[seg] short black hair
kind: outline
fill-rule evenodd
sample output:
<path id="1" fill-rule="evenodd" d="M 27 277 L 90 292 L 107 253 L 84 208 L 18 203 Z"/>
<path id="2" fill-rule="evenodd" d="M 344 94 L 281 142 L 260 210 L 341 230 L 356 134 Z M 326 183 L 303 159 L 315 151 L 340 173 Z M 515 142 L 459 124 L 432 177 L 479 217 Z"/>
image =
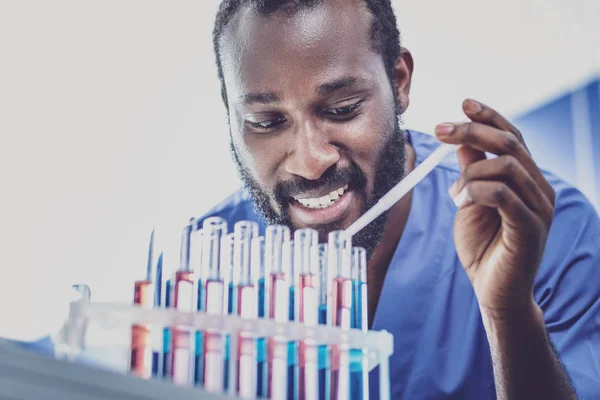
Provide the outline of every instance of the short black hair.
<path id="1" fill-rule="evenodd" d="M 213 33 L 213 44 L 218 74 L 221 85 L 221 94 L 226 107 L 228 110 L 227 96 L 223 74 L 220 50 L 220 40 L 225 29 L 235 14 L 243 7 L 247 6 L 251 7 L 261 15 L 267 16 L 280 10 L 287 16 L 292 16 L 302 8 L 310 8 L 326 0 L 223 0 L 217 13 Z M 390 0 L 363 0 L 373 17 L 371 28 L 371 42 L 373 49 L 383 57 L 384 64 L 389 80 L 393 79 L 395 65 L 400 55 L 400 33 Z"/>

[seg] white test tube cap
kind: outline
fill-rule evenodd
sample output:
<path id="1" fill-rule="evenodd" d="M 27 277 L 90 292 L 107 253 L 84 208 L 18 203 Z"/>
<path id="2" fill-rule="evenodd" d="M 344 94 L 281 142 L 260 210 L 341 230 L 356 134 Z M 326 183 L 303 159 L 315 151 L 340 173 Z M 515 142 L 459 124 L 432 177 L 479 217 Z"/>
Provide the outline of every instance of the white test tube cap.
<path id="1" fill-rule="evenodd" d="M 284 272 L 284 244 L 290 242 L 290 230 L 287 226 L 279 225 L 271 225 L 266 228 L 265 237 L 265 271 L 267 274 L 280 272 Z"/>
<path id="2" fill-rule="evenodd" d="M 223 239 L 227 234 L 227 222 L 223 218 L 217 217 L 210 217 L 203 221 L 203 237 L 202 266 L 202 275 L 209 279 L 222 279 L 224 275 L 224 271 L 221 271 L 221 247 Z"/>
<path id="3" fill-rule="evenodd" d="M 319 268 L 318 259 L 315 263 L 315 255 L 318 251 L 317 247 L 318 241 L 318 232 L 313 229 L 305 228 L 303 229 L 299 229 L 294 232 L 294 267 L 298 274 L 310 274 L 317 275 L 319 272 Z"/>
<path id="4" fill-rule="evenodd" d="M 234 284 L 240 283 L 246 285 L 252 283 L 251 270 L 251 253 L 252 241 L 258 234 L 259 229 L 257 223 L 250 221 L 239 221 L 234 226 L 234 241 L 233 264 L 233 280 Z"/>
<path id="5" fill-rule="evenodd" d="M 328 269 L 332 277 L 336 277 L 351 278 L 351 255 L 352 241 L 350 236 L 343 231 L 342 230 L 330 232 L 328 238 Z"/>

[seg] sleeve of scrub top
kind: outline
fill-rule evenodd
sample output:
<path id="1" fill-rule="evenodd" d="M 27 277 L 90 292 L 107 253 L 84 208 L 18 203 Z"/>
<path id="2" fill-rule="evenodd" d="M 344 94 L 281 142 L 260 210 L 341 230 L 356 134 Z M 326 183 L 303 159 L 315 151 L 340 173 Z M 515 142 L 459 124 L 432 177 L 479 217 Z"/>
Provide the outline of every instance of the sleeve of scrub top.
<path id="1" fill-rule="evenodd" d="M 535 290 L 535 299 L 543 311 L 547 331 L 571 379 L 579 399 L 600 399 L 600 220 L 597 213 L 587 199 L 577 189 L 564 186 L 557 193 L 555 213 L 543 260 L 536 281 Z"/>

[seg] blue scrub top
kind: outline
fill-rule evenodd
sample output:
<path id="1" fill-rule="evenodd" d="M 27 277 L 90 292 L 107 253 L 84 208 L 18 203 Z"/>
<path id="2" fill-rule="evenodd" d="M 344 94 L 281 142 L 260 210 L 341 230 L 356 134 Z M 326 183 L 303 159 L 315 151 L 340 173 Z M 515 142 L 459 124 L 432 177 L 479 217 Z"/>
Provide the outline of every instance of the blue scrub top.
<path id="1" fill-rule="evenodd" d="M 457 209 L 447 193 L 450 186 L 459 176 L 459 168 L 455 156 L 451 154 L 420 183 L 414 189 L 409 217 L 386 275 L 373 324 L 373 330 L 386 330 L 394 334 L 394 351 L 390 361 L 392 399 L 494 399 L 495 393 L 490 352 L 474 291 L 457 256 L 453 239 L 453 223 Z M 600 220 L 594 208 L 578 190 L 551 174 L 543 173 L 556 191 L 555 214 L 542 263 L 535 282 L 535 299 L 543 311 L 547 330 L 572 380 L 580 399 L 600 399 Z M 202 217 L 219 216 L 227 220 L 231 232 L 235 223 L 242 220 L 257 221 L 263 234 L 266 224 L 256 214 L 247 191 L 239 190 Z M 410 141 L 415 151 L 418 165 L 440 144 L 434 137 L 413 131 L 408 131 Z M 52 344 L 45 340 L 26 347 L 43 352 L 51 352 Z M 377 379 L 371 379 L 371 398 L 378 398 Z"/>
<path id="2" fill-rule="evenodd" d="M 376 330 L 384 329 L 394 334 L 394 352 L 390 361 L 392 399 L 481 399 L 496 398 L 490 352 L 474 291 L 456 253 L 453 238 L 453 224 L 457 209 L 448 194 L 449 186 L 458 179 L 460 172 L 455 155 L 450 155 L 414 188 L 409 217 L 386 275 L 372 328 Z M 594 208 L 578 190 L 551 174 L 543 173 L 556 192 L 555 213 L 544 256 L 535 284 L 535 299 L 543 310 L 547 330 L 568 372 L 581 399 L 600 398 L 600 220 Z M 256 215 L 248 192 L 240 190 L 229 197 L 203 217 L 219 216 L 227 220 L 229 231 L 237 221 L 250 220 L 258 222 L 263 234 L 266 224 Z M 410 142 L 415 151 L 417 165 L 440 145 L 433 136 L 408 130 Z M 371 379 L 371 398 L 378 398 L 377 380 Z"/>

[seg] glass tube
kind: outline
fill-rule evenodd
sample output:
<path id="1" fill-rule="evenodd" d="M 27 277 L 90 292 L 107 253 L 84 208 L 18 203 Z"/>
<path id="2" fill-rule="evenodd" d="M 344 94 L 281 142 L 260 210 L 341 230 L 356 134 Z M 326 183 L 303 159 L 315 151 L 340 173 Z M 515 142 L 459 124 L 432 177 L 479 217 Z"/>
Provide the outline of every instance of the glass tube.
<path id="1" fill-rule="evenodd" d="M 290 232 L 288 227 L 277 225 L 267 227 L 265 238 L 265 280 L 266 303 L 265 310 L 269 318 L 273 319 L 279 322 L 287 322 L 289 318 L 289 262 L 285 262 L 286 248 L 290 241 Z M 287 380 L 288 352 L 287 342 L 274 338 L 269 338 L 267 346 L 267 398 L 274 399 L 287 398 Z"/>
<path id="2" fill-rule="evenodd" d="M 264 260 L 265 252 L 265 237 L 255 237 L 252 242 L 251 263 L 252 275 L 257 277 L 258 299 L 258 305 L 257 310 L 258 318 L 265 318 L 266 315 L 265 310 L 266 299 L 265 286 L 265 264 Z M 256 339 L 257 355 L 256 363 L 257 373 L 257 386 L 256 397 L 261 398 L 266 397 L 267 389 L 267 343 L 264 337 Z"/>
<path id="3" fill-rule="evenodd" d="M 183 230 L 181 242 L 179 270 L 176 271 L 173 280 L 171 293 L 172 297 L 171 302 L 171 306 L 182 312 L 190 312 L 195 311 L 197 300 L 197 285 L 195 272 L 191 268 L 190 259 L 192 236 L 197 235 L 201 236 L 203 232 L 196 232 L 197 223 L 195 219 L 191 219 L 187 226 Z M 175 384 L 187 386 L 193 381 L 194 366 L 193 363 L 194 346 L 195 344 L 189 329 L 183 326 L 174 326 L 171 333 L 171 340 L 169 352 L 168 375 Z"/>
<path id="4" fill-rule="evenodd" d="M 253 269 L 251 255 L 253 244 L 253 240 L 258 234 L 258 226 L 255 222 L 243 221 L 236 223 L 234 229 L 234 249 L 233 276 L 232 282 L 234 299 L 233 304 L 233 313 L 244 318 L 253 319 L 257 318 L 258 289 L 257 285 L 258 281 L 257 271 Z M 241 333 L 238 337 L 237 361 L 231 360 L 230 365 L 236 367 L 237 371 L 232 371 L 231 376 L 237 375 L 235 386 L 239 397 L 246 399 L 256 398 L 257 387 L 256 378 L 256 342 L 252 336 Z"/>
<path id="5" fill-rule="evenodd" d="M 203 224 L 204 235 L 202 259 L 201 279 L 204 289 L 202 308 L 206 313 L 218 315 L 227 313 L 228 303 L 228 292 L 225 287 L 225 281 L 227 273 L 225 263 L 222 263 L 223 253 L 222 245 L 227 232 L 227 224 L 224 219 L 217 217 L 212 217 L 205 220 Z M 220 333 L 206 330 L 203 334 L 203 362 L 202 371 L 204 388 L 208 391 L 218 393 L 224 391 L 226 375 L 225 356 L 226 351 L 223 337 Z"/>
<path id="6" fill-rule="evenodd" d="M 352 304 L 353 308 L 351 327 L 356 329 L 360 329 L 364 332 L 368 331 L 367 300 L 367 265 L 366 252 L 364 248 L 357 247 L 353 247 L 351 254 L 351 267 L 353 294 L 353 300 Z M 362 400 L 368 398 L 369 387 L 367 358 L 368 354 L 362 349 L 352 349 L 350 352 L 350 392 L 352 400 Z"/>
<path id="7" fill-rule="evenodd" d="M 311 229 L 300 229 L 294 233 L 294 273 L 296 285 L 295 308 L 295 320 L 311 326 L 316 326 L 318 322 L 319 294 L 319 261 L 317 256 L 318 232 Z M 316 346 L 307 341 L 298 342 L 298 396 L 299 400 L 318 399 L 319 395 L 318 374 L 318 351 Z"/>
<path id="8" fill-rule="evenodd" d="M 153 353 L 151 332 L 153 331 L 149 324 L 134 324 L 131 330 L 131 345 L 129 357 L 129 367 L 132 374 L 144 379 L 150 379 L 153 374 L 153 369 L 156 368 Z M 153 276 L 154 230 L 153 230 L 150 237 L 146 272 L 146 276 L 144 280 L 137 280 L 134 284 L 134 304 L 146 308 L 152 308 L 155 304 L 156 290 L 156 283 Z"/>
<path id="9" fill-rule="evenodd" d="M 319 324 L 327 325 L 331 325 L 331 313 L 327 311 L 331 297 L 332 283 L 330 276 L 328 265 L 328 246 L 326 243 L 318 244 L 316 254 L 319 273 L 319 307 L 318 316 Z M 319 384 L 319 400 L 326 400 L 330 399 L 331 389 L 330 381 L 331 375 L 330 371 L 331 361 L 329 346 L 325 345 L 318 346 Z"/>
<path id="10" fill-rule="evenodd" d="M 353 298 L 351 272 L 351 239 L 342 231 L 334 231 L 329 234 L 329 241 L 328 266 L 333 276 L 331 280 L 332 288 L 330 303 L 331 322 L 333 326 L 341 327 L 343 329 L 350 329 L 353 309 L 352 304 Z M 349 349 L 339 346 L 331 346 L 331 399 L 350 399 L 350 392 Z"/>

